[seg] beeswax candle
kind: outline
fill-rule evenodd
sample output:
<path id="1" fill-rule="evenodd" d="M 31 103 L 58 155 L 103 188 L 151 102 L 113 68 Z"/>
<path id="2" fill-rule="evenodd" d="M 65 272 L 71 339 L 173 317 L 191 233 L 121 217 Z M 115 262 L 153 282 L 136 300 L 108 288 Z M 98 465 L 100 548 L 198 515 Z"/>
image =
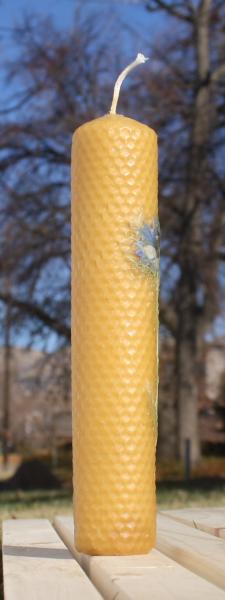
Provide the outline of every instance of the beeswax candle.
<path id="1" fill-rule="evenodd" d="M 74 499 L 75 541 L 78 551 L 94 555 L 145 554 L 155 543 L 155 451 L 157 432 L 157 392 L 158 278 L 157 169 L 157 138 L 155 132 L 144 124 L 115 113 L 117 86 L 111 113 L 85 124 L 77 129 L 73 138 L 72 155 L 72 371 Z M 143 62 L 143 55 L 139 55 L 134 65 Z"/>

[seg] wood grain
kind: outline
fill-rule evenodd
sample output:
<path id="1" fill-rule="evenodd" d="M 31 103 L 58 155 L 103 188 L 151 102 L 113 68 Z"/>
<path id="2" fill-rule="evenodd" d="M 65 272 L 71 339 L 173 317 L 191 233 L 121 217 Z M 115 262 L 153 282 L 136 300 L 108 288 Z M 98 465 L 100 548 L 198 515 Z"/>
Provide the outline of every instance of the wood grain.
<path id="1" fill-rule="evenodd" d="M 48 520 L 8 520 L 3 523 L 3 561 L 4 583 L 4 600 L 100 600 L 101 597 L 66 547 Z"/>
<path id="2" fill-rule="evenodd" d="M 225 539 L 225 508 L 187 508 L 177 510 L 161 511 L 160 515 L 161 514 L 190 526 L 206 532 L 221 538 Z"/>
<path id="3" fill-rule="evenodd" d="M 225 590 L 225 544 L 223 540 L 202 531 L 190 527 L 161 514 L 158 517 L 158 525 L 157 546 L 158 550 L 164 553 L 171 558 L 183 565 L 183 566 Z"/>
<path id="4" fill-rule="evenodd" d="M 96 587 L 106 600 L 156 600 L 202 600 L 225 600 L 225 594 L 222 590 L 186 569 L 160 552 L 154 549 L 149 554 L 136 556 L 90 556 L 78 553 L 74 546 L 73 519 L 69 517 L 55 517 L 54 525 L 64 542 L 82 566 Z"/>

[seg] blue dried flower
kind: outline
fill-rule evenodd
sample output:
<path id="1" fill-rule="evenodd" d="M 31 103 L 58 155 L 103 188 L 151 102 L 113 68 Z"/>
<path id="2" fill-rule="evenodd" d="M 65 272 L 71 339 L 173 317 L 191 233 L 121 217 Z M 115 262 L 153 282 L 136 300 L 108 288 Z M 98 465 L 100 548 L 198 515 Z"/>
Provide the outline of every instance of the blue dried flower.
<path id="1" fill-rule="evenodd" d="M 135 253 L 139 260 L 141 266 L 155 274 L 158 274 L 159 268 L 159 245 L 160 233 L 159 224 L 157 218 L 150 224 L 145 224 L 140 227 L 138 231 L 138 238 L 136 242 L 135 249 Z"/>

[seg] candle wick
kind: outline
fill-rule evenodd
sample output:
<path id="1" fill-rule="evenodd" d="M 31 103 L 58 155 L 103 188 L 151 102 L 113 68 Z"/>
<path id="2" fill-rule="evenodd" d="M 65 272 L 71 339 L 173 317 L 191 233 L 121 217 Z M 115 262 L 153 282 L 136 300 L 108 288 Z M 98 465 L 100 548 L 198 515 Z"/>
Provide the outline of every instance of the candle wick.
<path id="1" fill-rule="evenodd" d="M 117 105 L 121 86 L 124 80 L 130 71 L 134 69 L 137 66 L 144 63 L 148 60 L 142 53 L 138 53 L 136 59 L 131 63 L 122 71 L 117 79 L 114 87 L 114 91 L 112 103 L 110 111 L 110 114 L 116 114 Z"/>

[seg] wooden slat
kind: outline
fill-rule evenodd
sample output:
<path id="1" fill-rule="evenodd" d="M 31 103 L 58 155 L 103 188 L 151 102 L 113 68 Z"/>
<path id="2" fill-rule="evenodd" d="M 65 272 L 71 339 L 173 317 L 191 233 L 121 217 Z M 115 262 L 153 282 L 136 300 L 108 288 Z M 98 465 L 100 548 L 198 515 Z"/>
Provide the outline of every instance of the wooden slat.
<path id="1" fill-rule="evenodd" d="M 65 543 L 85 570 L 94 584 L 106 600 L 149 600 L 198 600 L 225 600 L 225 594 L 222 590 L 191 572 L 161 553 L 154 549 L 149 554 L 141 556 L 106 556 L 108 557 L 98 556 L 93 557 L 78 553 L 74 547 L 73 521 L 71 517 L 55 517 L 54 525 Z"/>
<path id="2" fill-rule="evenodd" d="M 158 523 L 157 546 L 158 550 L 164 553 L 195 573 L 214 583 L 225 590 L 225 542 L 221 539 L 196 529 L 190 527 L 163 515 L 158 515 Z"/>
<path id="3" fill-rule="evenodd" d="M 174 519 L 192 527 L 196 528 L 221 538 L 225 539 L 225 508 L 190 508 L 188 509 L 181 509 L 177 510 L 161 511 L 164 515 Z"/>
<path id="4" fill-rule="evenodd" d="M 101 596 L 93 586 L 79 565 L 65 546 L 48 520 L 8 520 L 3 523 L 3 562 L 4 584 L 4 600 L 100 600 Z"/>

